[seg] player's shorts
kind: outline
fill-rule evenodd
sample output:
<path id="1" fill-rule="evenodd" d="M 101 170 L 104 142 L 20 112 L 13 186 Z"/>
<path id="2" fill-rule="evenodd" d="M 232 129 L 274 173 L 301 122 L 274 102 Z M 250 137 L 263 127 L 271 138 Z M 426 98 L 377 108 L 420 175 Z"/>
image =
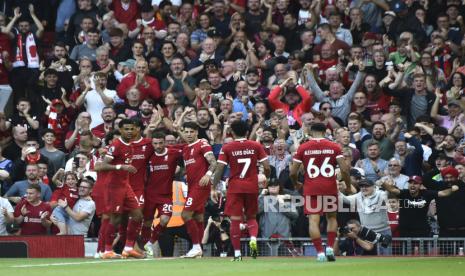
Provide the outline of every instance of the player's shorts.
<path id="1" fill-rule="evenodd" d="M 184 210 L 188 211 L 192 211 L 196 213 L 204 213 L 205 205 L 210 196 L 210 189 L 200 190 L 202 189 L 191 189 L 190 191 L 189 189 L 186 199 L 186 201 L 184 206 Z"/>
<path id="2" fill-rule="evenodd" d="M 126 184 L 126 186 L 117 188 L 109 187 L 105 193 L 105 212 L 111 213 L 115 213 L 120 214 L 124 212 L 129 211 L 140 208 L 138 200 L 135 194 L 130 186 Z"/>
<path id="3" fill-rule="evenodd" d="M 95 212 L 97 216 L 101 216 L 102 214 L 106 213 L 105 208 L 105 199 L 103 194 L 98 194 L 96 195 L 92 194 L 92 199 L 95 203 L 96 210 Z"/>
<path id="4" fill-rule="evenodd" d="M 239 216 L 241 217 L 245 214 L 247 218 L 255 218 L 258 211 L 258 194 L 254 193 L 227 193 L 224 213 L 228 216 Z"/>
<path id="5" fill-rule="evenodd" d="M 304 198 L 304 214 L 308 215 L 315 214 L 333 213 L 338 211 L 338 195 L 305 195 Z"/>
<path id="6" fill-rule="evenodd" d="M 142 190 L 133 190 L 134 193 L 136 197 L 138 204 L 139 207 L 137 208 L 143 209 L 144 207 L 145 200 L 144 195 L 144 191 Z"/>
<path id="7" fill-rule="evenodd" d="M 157 217 L 159 217 L 163 215 L 171 217 L 172 215 L 172 210 L 173 204 L 171 195 L 169 195 L 165 197 L 160 197 L 148 199 L 146 199 L 144 206 L 143 214 L 144 216 L 144 220 L 153 220 L 155 215 L 155 211 L 157 211 Z"/>

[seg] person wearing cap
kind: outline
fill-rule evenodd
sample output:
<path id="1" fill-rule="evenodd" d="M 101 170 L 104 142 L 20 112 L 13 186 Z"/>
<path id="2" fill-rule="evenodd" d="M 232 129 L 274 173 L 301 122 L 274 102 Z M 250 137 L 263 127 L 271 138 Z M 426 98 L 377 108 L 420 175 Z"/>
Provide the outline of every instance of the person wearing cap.
<path id="1" fill-rule="evenodd" d="M 447 115 L 439 115 L 440 104 L 441 100 L 443 96 L 442 92 L 438 89 L 436 89 L 436 97 L 430 113 L 431 117 L 435 119 L 438 125 L 447 129 L 452 129 L 460 115 L 461 115 L 463 110 L 459 101 L 457 100 L 452 100 L 448 101 L 447 107 Z"/>
<path id="2" fill-rule="evenodd" d="M 285 80 L 280 85 L 276 86 L 272 89 L 268 98 L 270 106 L 272 110 L 282 109 L 287 116 L 289 125 L 294 125 L 296 121 L 300 125 L 302 125 L 301 116 L 303 114 L 310 111 L 312 103 L 312 98 L 309 92 L 302 86 L 296 83 L 296 77 L 290 77 Z"/>
<path id="3" fill-rule="evenodd" d="M 465 183 L 461 180 L 459 180 L 459 172 L 456 168 L 449 166 L 441 170 L 442 181 L 439 182 L 437 186 L 437 190 L 441 190 L 449 188 L 455 185 L 458 187 L 458 191 L 454 192 L 450 197 L 441 197 L 436 200 L 437 215 L 439 227 L 439 237 L 465 237 L 465 217 L 463 214 L 463 210 L 465 210 Z"/>
<path id="4" fill-rule="evenodd" d="M 452 186 L 442 190 L 430 190 L 422 189 L 423 179 L 419 176 L 411 176 L 409 180 L 408 189 L 398 189 L 393 182 L 386 181 L 381 184 L 383 188 L 390 193 L 397 195 L 400 201 L 399 220 L 399 229 L 401 237 L 431 237 L 431 229 L 427 219 L 430 201 L 437 200 L 442 197 L 446 197 L 450 196 L 460 188 L 456 185 L 452 185 Z"/>
<path id="5" fill-rule="evenodd" d="M 374 182 L 363 177 L 358 183 L 360 190 L 358 193 L 351 195 L 345 195 L 339 191 L 339 196 L 343 201 L 344 203 L 349 204 L 351 208 L 356 208 L 362 225 L 378 233 L 388 236 L 392 236 L 391 230 L 388 221 L 387 208 L 384 207 L 387 202 L 387 192 L 381 190 L 376 187 Z M 392 250 L 390 246 L 387 248 L 379 247 L 379 255 L 390 255 Z"/>

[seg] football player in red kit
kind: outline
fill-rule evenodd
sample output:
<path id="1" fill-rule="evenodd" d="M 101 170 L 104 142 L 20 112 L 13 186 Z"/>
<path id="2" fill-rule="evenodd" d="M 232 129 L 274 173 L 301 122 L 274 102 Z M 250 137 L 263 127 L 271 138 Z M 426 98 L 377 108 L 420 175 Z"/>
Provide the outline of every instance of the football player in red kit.
<path id="1" fill-rule="evenodd" d="M 299 189 L 303 184 L 298 182 L 298 173 L 302 165 L 304 169 L 304 182 L 303 186 L 304 204 L 304 213 L 309 216 L 309 226 L 310 236 L 315 247 L 318 253 L 317 258 L 318 261 L 335 261 L 333 246 L 335 241 L 337 228 L 337 206 L 338 190 L 335 171 L 337 165 L 339 165 L 342 177 L 350 190 L 350 164 L 343 158 L 341 146 L 324 138 L 326 127 L 323 123 L 316 123 L 311 126 L 310 130 L 312 139 L 300 145 L 294 157 L 290 170 L 290 178 L 294 185 Z M 319 229 L 320 225 L 320 215 L 326 212 L 327 224 L 327 240 L 326 255 L 323 251 L 321 236 Z"/>
<path id="2" fill-rule="evenodd" d="M 258 234 L 258 225 L 256 220 L 256 216 L 258 209 L 258 195 L 259 191 L 258 182 L 258 164 L 263 165 L 265 175 L 268 179 L 270 172 L 270 168 L 267 155 L 262 145 L 254 141 L 246 140 L 248 128 L 248 124 L 240 119 L 231 123 L 231 129 L 235 140 L 223 146 L 219 154 L 217 167 L 215 171 L 213 183 L 216 185 L 222 177 L 224 168 L 229 165 L 230 169 L 230 173 L 226 197 L 225 214 L 229 216 L 231 220 L 230 232 L 232 244 L 235 250 L 234 261 L 241 261 L 240 241 L 241 235 L 240 223 L 242 222 L 245 214 L 247 222 L 248 229 L 251 239 L 249 244 L 252 258 L 257 258 L 258 251 L 256 238 Z M 212 186 L 212 201 L 217 202 L 217 197 L 216 189 Z"/>
<path id="3" fill-rule="evenodd" d="M 137 172 L 131 176 L 129 183 L 137 199 L 139 209 L 143 210 L 144 206 L 144 191 L 147 178 L 147 164 L 149 159 L 153 154 L 153 148 L 151 145 L 151 139 L 142 137 L 142 132 L 143 124 L 141 120 L 137 119 L 132 119 L 135 127 L 131 143 L 132 155 L 132 160 L 131 165 L 135 167 Z M 125 258 L 129 257 L 127 252 L 131 252 L 134 248 L 136 238 L 140 232 L 142 226 L 142 222 L 133 220 L 132 217 L 127 217 L 127 210 L 123 210 L 125 211 L 119 230 L 119 241 L 126 245 L 122 254 Z M 132 257 L 141 258 L 145 256 L 141 252 L 134 250 Z"/>
<path id="4" fill-rule="evenodd" d="M 155 150 L 149 161 L 149 172 L 147 184 L 145 188 L 144 223 L 142 230 L 142 238 L 147 255 L 153 255 L 153 244 L 157 241 L 159 236 L 166 227 L 172 215 L 172 187 L 178 165 L 182 160 L 182 150 L 174 148 L 167 148 L 165 145 L 165 134 L 161 132 L 154 132 L 152 135 L 152 143 L 151 147 Z M 157 216 L 160 217 L 160 221 L 152 231 L 151 227 L 154 219 L 155 211 L 157 211 Z"/>
<path id="5" fill-rule="evenodd" d="M 98 236 L 98 244 L 96 258 L 100 258 L 100 256 L 104 254 L 105 238 L 105 234 L 107 227 L 109 223 L 109 216 L 105 210 L 104 194 L 106 190 L 106 177 L 112 171 L 105 171 L 101 170 L 97 172 L 97 180 L 92 191 L 92 199 L 94 200 L 96 207 L 96 215 L 101 218 L 101 221 Z M 94 166 L 98 166 L 97 163 L 102 162 L 108 150 L 110 144 L 121 136 L 119 130 L 112 130 L 106 135 L 105 140 L 105 147 L 100 149 L 97 153 L 97 160 Z"/>
<path id="6" fill-rule="evenodd" d="M 140 223 L 142 220 L 142 213 L 137 199 L 129 183 L 130 175 L 135 174 L 138 170 L 131 164 L 133 155 L 132 151 L 131 142 L 134 134 L 135 128 L 134 122 L 129 119 L 124 119 L 119 122 L 119 129 L 121 134 L 120 138 L 112 143 L 109 148 L 107 153 L 104 158 L 103 162 L 96 164 L 95 170 L 108 170 L 113 172 L 107 175 L 106 184 L 106 191 L 104 192 L 105 210 L 110 216 L 110 222 L 107 227 L 105 235 L 105 251 L 102 258 L 106 259 L 119 258 L 112 248 L 115 232 L 121 221 L 123 212 L 128 211 L 131 218 L 135 221 Z M 126 248 L 123 252 L 126 256 L 130 256 L 139 258 L 144 255 L 135 250 Z"/>
<path id="7" fill-rule="evenodd" d="M 198 125 L 194 122 L 187 122 L 183 124 L 182 135 L 184 140 L 188 143 L 183 150 L 183 157 L 186 173 L 186 178 L 188 186 L 188 193 L 183 211 L 181 215 L 185 223 L 189 235 L 193 244 L 192 249 L 183 257 L 190 258 L 201 257 L 203 253 L 200 245 L 203 235 L 204 229 L 204 225 L 203 221 L 205 205 L 210 195 L 211 178 L 216 166 L 216 161 L 211 147 L 207 141 L 198 138 Z"/>

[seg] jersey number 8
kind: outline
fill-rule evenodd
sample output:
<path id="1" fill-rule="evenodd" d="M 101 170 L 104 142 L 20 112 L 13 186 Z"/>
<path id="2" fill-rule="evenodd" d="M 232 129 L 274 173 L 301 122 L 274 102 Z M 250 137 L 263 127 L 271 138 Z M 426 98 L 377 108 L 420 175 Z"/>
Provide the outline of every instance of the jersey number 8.
<path id="1" fill-rule="evenodd" d="M 309 178 L 315 178 L 321 175 L 321 176 L 329 178 L 334 176 L 335 171 L 333 165 L 329 164 L 330 158 L 331 157 L 326 157 L 323 162 L 323 163 L 320 168 L 317 166 L 313 164 L 315 160 L 315 158 L 311 158 L 307 166 L 307 171 Z"/>

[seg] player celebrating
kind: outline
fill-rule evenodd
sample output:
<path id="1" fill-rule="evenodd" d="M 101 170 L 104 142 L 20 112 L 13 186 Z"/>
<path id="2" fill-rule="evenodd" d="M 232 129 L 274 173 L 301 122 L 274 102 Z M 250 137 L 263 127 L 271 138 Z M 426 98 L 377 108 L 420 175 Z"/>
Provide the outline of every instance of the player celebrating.
<path id="1" fill-rule="evenodd" d="M 333 248 L 336 236 L 337 226 L 337 219 L 336 221 L 338 191 L 336 179 L 336 165 L 339 165 L 343 179 L 347 185 L 349 191 L 350 189 L 350 177 L 349 175 L 350 167 L 343 157 L 341 149 L 339 145 L 325 139 L 326 126 L 320 122 L 312 125 L 310 130 L 312 138 L 307 142 L 299 146 L 290 170 L 290 177 L 294 185 L 300 189 L 301 183 L 298 183 L 298 171 L 303 164 L 305 174 L 303 191 L 305 206 L 305 214 L 309 215 L 309 224 L 310 236 L 315 247 L 318 253 L 317 257 L 317 261 L 335 261 Z M 328 245 L 326 249 L 326 257 L 323 251 L 320 230 L 319 232 L 320 216 L 323 212 L 326 213 L 327 223 L 327 233 Z"/>
<path id="2" fill-rule="evenodd" d="M 248 124 L 240 119 L 231 123 L 231 129 L 235 141 L 225 144 L 222 148 L 219 155 L 217 168 L 216 168 L 213 182 L 215 186 L 223 174 L 224 167 L 230 165 L 230 175 L 228 185 L 226 199 L 225 214 L 229 216 L 231 220 L 230 232 L 232 244 L 235 252 L 233 261 L 242 261 L 240 246 L 240 224 L 243 220 L 243 216 L 245 215 L 251 239 L 249 244 L 252 258 L 257 258 L 258 251 L 256 238 L 258 234 L 258 225 L 256 220 L 256 216 L 258 209 L 258 163 L 262 164 L 264 169 L 264 173 L 267 179 L 270 173 L 270 168 L 267 156 L 261 144 L 246 139 L 248 128 Z M 212 201 L 217 202 L 217 195 L 216 190 L 212 186 Z"/>
<path id="3" fill-rule="evenodd" d="M 187 122 L 183 124 L 182 135 L 184 139 L 188 144 L 183 148 L 183 156 L 186 173 L 186 178 L 188 186 L 188 193 L 183 211 L 181 215 L 186 225 L 187 230 L 193 244 L 192 249 L 183 257 L 192 258 L 201 257 L 203 253 L 200 244 L 204 233 L 203 215 L 205 206 L 210 194 L 210 179 L 216 167 L 216 161 L 210 145 L 204 140 L 198 138 L 198 125 L 194 122 Z"/>
<path id="4" fill-rule="evenodd" d="M 97 180 L 94 185 L 92 192 L 92 199 L 94 200 L 96 207 L 96 215 L 101 218 L 101 222 L 99 231 L 98 236 L 98 244 L 96 258 L 100 258 L 104 251 L 105 241 L 105 234 L 107 227 L 109 223 L 109 216 L 106 212 L 105 209 L 104 194 L 106 190 L 106 177 L 112 172 L 110 171 L 99 170 L 101 171 L 97 171 Z M 105 140 L 105 147 L 100 149 L 96 152 L 97 160 L 94 165 L 98 167 L 97 163 L 102 162 L 106 154 L 111 143 L 120 137 L 120 132 L 117 130 L 112 130 L 106 135 Z"/>
<path id="5" fill-rule="evenodd" d="M 133 221 L 141 223 L 142 217 L 142 213 L 135 195 L 129 183 L 130 174 L 135 174 L 137 171 L 135 167 L 131 165 L 133 155 L 130 141 L 132 140 L 135 129 L 134 122 L 129 119 L 124 119 L 119 122 L 119 129 L 121 134 L 120 138 L 111 144 L 107 153 L 104 158 L 103 162 L 96 164 L 95 170 L 108 170 L 113 171 L 107 177 L 106 190 L 104 195 L 105 199 L 105 209 L 110 215 L 110 221 L 107 227 L 105 235 L 105 251 L 102 257 L 104 259 L 111 259 L 121 257 L 113 251 L 112 247 L 115 231 L 121 222 L 123 212 L 128 211 Z M 142 254 L 131 248 L 125 248 L 123 252 L 123 257 L 133 257 L 140 258 Z"/>
<path id="6" fill-rule="evenodd" d="M 151 139 L 142 137 L 142 130 L 143 124 L 141 120 L 137 119 L 131 119 L 134 123 L 135 128 L 131 144 L 132 154 L 132 160 L 131 165 L 134 166 L 137 172 L 131 176 L 131 180 L 129 183 L 138 201 L 138 208 L 141 209 L 141 214 L 144 207 L 144 191 L 147 178 L 147 164 L 149 159 L 153 154 L 153 148 L 151 145 Z M 123 257 L 129 257 L 126 253 L 133 249 L 136 239 L 141 229 L 142 225 L 141 221 L 136 221 L 131 217 L 129 217 L 126 229 L 125 225 L 120 229 L 120 238 L 124 241 L 125 239 L 125 249 L 123 252 Z M 135 250 L 133 253 L 139 253 L 132 257 L 140 258 L 144 257 L 143 254 Z M 126 235 L 126 231 L 127 229 L 127 238 Z"/>
<path id="7" fill-rule="evenodd" d="M 165 134 L 161 132 L 154 132 L 152 135 L 152 145 L 155 152 L 149 160 L 149 174 L 147 184 L 145 188 L 144 223 L 142 230 L 142 237 L 145 249 L 148 255 L 153 255 L 153 245 L 166 227 L 172 214 L 172 188 L 178 163 L 182 160 L 182 150 L 173 148 L 167 148 L 165 145 Z M 152 230 L 151 229 L 156 209 L 160 220 L 159 224 Z"/>

